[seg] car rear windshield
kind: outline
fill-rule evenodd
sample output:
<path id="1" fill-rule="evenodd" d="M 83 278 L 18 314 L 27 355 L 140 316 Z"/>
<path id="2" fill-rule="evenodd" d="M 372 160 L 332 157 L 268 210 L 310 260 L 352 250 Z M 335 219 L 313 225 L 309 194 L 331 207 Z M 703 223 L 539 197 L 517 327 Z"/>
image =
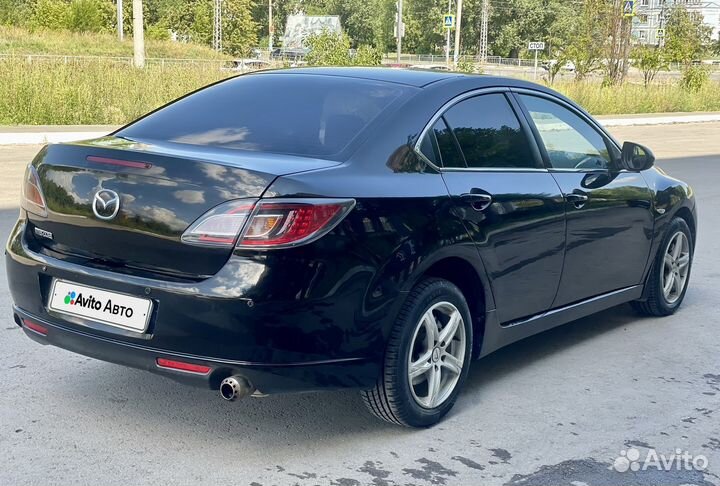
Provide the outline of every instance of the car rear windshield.
<path id="1" fill-rule="evenodd" d="M 172 103 L 120 130 L 116 135 L 135 140 L 160 140 L 188 144 L 309 156 L 330 156 L 340 152 L 390 104 L 410 88 L 389 83 L 345 77 L 291 74 L 261 74 L 242 76 L 208 87 Z"/>

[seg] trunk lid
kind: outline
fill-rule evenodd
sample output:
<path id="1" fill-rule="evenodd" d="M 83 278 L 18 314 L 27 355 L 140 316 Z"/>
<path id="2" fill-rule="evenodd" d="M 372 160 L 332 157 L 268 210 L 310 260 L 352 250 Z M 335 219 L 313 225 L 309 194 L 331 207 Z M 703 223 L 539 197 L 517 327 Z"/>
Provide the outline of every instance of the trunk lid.
<path id="1" fill-rule="evenodd" d="M 181 242 L 180 237 L 195 220 L 214 207 L 228 200 L 259 197 L 277 176 L 336 165 L 333 161 L 155 141 L 132 141 L 116 137 L 106 137 L 81 143 L 50 145 L 39 154 L 34 162 L 46 200 L 48 212 L 47 219 L 30 214 L 28 237 L 35 249 L 92 266 L 139 274 L 172 276 L 182 279 L 201 279 L 216 273 L 229 258 L 231 250 L 192 246 Z M 114 205 L 109 199 L 116 193 L 120 202 L 117 214 L 113 215 Z M 103 204 L 94 201 L 100 191 Z"/>

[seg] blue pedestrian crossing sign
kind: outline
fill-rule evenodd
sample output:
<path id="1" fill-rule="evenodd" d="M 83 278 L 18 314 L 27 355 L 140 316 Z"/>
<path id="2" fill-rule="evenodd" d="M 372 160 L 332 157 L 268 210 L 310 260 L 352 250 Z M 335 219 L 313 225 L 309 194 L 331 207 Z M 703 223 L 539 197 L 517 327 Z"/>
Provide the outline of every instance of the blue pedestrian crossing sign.
<path id="1" fill-rule="evenodd" d="M 623 5 L 623 16 L 626 17 L 631 17 L 635 16 L 635 4 L 634 0 L 624 0 Z"/>
<path id="2" fill-rule="evenodd" d="M 444 27 L 450 29 L 454 27 L 454 16 L 451 14 L 447 14 L 445 15 L 444 16 Z"/>

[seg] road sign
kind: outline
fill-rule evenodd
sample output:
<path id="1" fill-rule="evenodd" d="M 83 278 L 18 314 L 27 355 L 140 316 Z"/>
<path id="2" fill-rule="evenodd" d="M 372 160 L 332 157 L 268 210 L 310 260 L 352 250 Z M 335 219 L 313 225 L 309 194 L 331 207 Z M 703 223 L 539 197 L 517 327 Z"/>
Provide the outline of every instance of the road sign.
<path id="1" fill-rule="evenodd" d="M 444 16 L 444 27 L 450 29 L 454 28 L 454 16 L 451 14 L 447 14 L 445 15 Z"/>
<path id="2" fill-rule="evenodd" d="M 623 5 L 623 16 L 626 17 L 631 17 L 635 16 L 635 4 L 634 0 L 624 0 Z"/>
<path id="3" fill-rule="evenodd" d="M 405 24 L 406 23 L 402 22 L 400 30 L 400 36 L 402 39 L 405 35 Z M 397 38 L 398 36 L 398 25 L 396 21 L 394 24 L 394 37 Z"/>
<path id="4" fill-rule="evenodd" d="M 656 35 L 657 36 L 655 37 L 659 39 L 664 38 L 665 30 L 663 29 L 657 29 Z"/>
<path id="5" fill-rule="evenodd" d="M 543 42 L 529 42 L 528 46 L 528 50 L 530 50 L 541 51 L 545 49 L 545 43 Z"/>

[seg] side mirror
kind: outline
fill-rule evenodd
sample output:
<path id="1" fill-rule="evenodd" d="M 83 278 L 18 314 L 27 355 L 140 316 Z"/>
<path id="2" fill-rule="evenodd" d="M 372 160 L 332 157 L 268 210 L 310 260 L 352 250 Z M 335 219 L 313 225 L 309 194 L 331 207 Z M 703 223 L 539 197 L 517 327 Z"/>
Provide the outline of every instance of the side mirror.
<path id="1" fill-rule="evenodd" d="M 655 161 L 655 157 L 651 150 L 645 146 L 632 142 L 625 141 L 622 147 L 621 161 L 623 168 L 634 171 L 640 171 L 648 169 L 652 167 Z"/>

